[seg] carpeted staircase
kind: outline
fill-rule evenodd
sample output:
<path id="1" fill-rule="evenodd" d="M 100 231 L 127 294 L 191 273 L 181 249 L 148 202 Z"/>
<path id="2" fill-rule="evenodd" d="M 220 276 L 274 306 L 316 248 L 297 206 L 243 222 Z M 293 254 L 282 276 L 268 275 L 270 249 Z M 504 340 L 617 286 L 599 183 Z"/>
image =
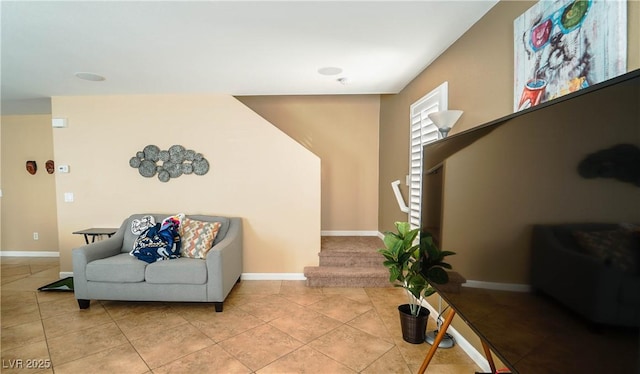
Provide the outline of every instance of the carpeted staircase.
<path id="1" fill-rule="evenodd" d="M 319 266 L 313 266 L 305 267 L 304 272 L 306 279 L 306 285 L 310 287 L 390 287 L 388 270 L 382 264 L 385 258 L 376 251 L 384 246 L 382 240 L 377 237 L 341 236 L 322 236 L 321 241 L 321 251 L 319 255 Z"/>

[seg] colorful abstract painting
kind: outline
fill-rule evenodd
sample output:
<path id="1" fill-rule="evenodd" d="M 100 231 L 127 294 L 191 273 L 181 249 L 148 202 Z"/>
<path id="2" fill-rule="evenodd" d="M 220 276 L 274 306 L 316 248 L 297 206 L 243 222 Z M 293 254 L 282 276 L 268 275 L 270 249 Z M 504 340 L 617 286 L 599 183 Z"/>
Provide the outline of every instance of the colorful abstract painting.
<path id="1" fill-rule="evenodd" d="M 627 41 L 627 5 L 626 1 L 596 0 L 558 0 L 556 1 L 540 1 L 514 21 L 514 111 L 522 110 L 617 76 L 626 73 Z"/>

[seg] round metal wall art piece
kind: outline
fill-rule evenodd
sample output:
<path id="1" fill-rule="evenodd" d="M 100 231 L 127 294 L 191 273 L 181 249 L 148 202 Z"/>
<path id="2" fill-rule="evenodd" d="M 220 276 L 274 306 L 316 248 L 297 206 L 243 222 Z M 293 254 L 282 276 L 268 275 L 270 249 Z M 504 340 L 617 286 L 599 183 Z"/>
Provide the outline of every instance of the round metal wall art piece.
<path id="1" fill-rule="evenodd" d="M 182 170 L 183 174 L 189 174 L 193 173 L 193 164 L 189 162 L 186 162 L 182 164 Z"/>
<path id="2" fill-rule="evenodd" d="M 162 182 L 168 182 L 170 179 L 170 173 L 165 170 L 161 170 L 158 174 L 158 179 Z"/>
<path id="3" fill-rule="evenodd" d="M 170 160 L 170 155 L 168 151 L 166 150 L 162 150 L 164 151 L 160 151 L 159 156 L 160 161 L 166 162 Z"/>
<path id="4" fill-rule="evenodd" d="M 157 146 L 153 145 L 147 145 L 144 149 L 143 151 L 145 159 L 147 159 L 155 162 L 159 160 L 159 156 L 160 150 Z"/>
<path id="5" fill-rule="evenodd" d="M 138 168 L 140 165 L 142 160 L 140 158 L 136 157 L 132 157 L 129 162 L 129 165 L 133 168 Z"/>
<path id="6" fill-rule="evenodd" d="M 153 177 L 156 173 L 156 167 L 155 162 L 146 159 L 141 161 L 140 165 L 138 168 L 140 174 L 145 177 Z"/>
<path id="7" fill-rule="evenodd" d="M 193 161 L 195 159 L 195 155 L 196 155 L 195 151 L 191 150 L 187 150 L 185 153 L 185 159 L 188 161 Z"/>
<path id="8" fill-rule="evenodd" d="M 204 159 L 196 160 L 193 163 L 193 168 L 194 174 L 199 175 L 203 175 L 207 173 L 209 169 L 209 165 L 207 160 L 203 158 Z"/>
<path id="9" fill-rule="evenodd" d="M 142 151 L 136 152 L 136 155 L 129 160 L 129 165 L 133 168 L 137 168 L 140 175 L 149 178 L 156 175 L 161 182 L 167 182 L 172 178 L 177 178 L 184 174 L 188 174 L 205 175 L 209 170 L 209 163 L 202 154 L 193 150 L 189 150 L 181 145 L 173 145 L 167 150 L 161 150 L 157 145 L 146 145 Z"/>

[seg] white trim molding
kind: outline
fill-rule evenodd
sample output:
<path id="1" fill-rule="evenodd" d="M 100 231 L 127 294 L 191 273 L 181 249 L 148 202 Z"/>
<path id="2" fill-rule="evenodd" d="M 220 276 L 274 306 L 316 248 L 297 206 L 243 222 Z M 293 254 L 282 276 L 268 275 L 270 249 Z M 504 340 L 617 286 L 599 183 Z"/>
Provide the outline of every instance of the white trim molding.
<path id="1" fill-rule="evenodd" d="M 352 230 L 354 231 L 346 230 L 322 230 L 321 232 L 321 236 L 378 236 L 378 231 L 364 231 Z"/>
<path id="2" fill-rule="evenodd" d="M 307 280 L 303 273 L 241 273 L 241 280 L 303 280 Z M 59 274 L 60 278 L 73 277 L 73 272 L 60 272 Z"/>
<path id="3" fill-rule="evenodd" d="M 463 335 L 458 332 L 454 327 L 450 325 L 447 330 L 447 331 L 454 339 L 456 343 L 482 370 L 484 372 L 490 372 L 490 367 L 488 362 L 485 356 L 477 350 L 465 339 Z M 423 306 L 427 307 L 430 312 L 430 316 L 437 322 L 438 317 L 439 313 L 436 309 L 427 302 L 423 301 Z"/>
<path id="4" fill-rule="evenodd" d="M 0 257 L 59 257 L 59 252 L 55 251 L 0 251 Z"/>
<path id="5" fill-rule="evenodd" d="M 241 280 L 307 280 L 303 273 L 241 273 Z"/>
<path id="6" fill-rule="evenodd" d="M 466 283 L 461 284 L 463 287 L 476 288 L 488 289 L 493 290 L 503 291 L 520 292 L 532 292 L 532 286 L 527 284 L 505 283 L 491 282 L 471 280 L 467 280 Z"/>

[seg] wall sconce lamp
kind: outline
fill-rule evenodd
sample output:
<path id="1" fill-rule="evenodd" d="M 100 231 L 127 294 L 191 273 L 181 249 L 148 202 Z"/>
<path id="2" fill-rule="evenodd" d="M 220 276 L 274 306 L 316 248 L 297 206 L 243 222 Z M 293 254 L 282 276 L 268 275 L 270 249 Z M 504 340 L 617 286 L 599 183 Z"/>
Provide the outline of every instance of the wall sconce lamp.
<path id="1" fill-rule="evenodd" d="M 428 116 L 438 128 L 444 139 L 448 134 L 451 129 L 459 119 L 464 112 L 460 110 L 447 110 L 435 112 L 428 114 Z"/>

